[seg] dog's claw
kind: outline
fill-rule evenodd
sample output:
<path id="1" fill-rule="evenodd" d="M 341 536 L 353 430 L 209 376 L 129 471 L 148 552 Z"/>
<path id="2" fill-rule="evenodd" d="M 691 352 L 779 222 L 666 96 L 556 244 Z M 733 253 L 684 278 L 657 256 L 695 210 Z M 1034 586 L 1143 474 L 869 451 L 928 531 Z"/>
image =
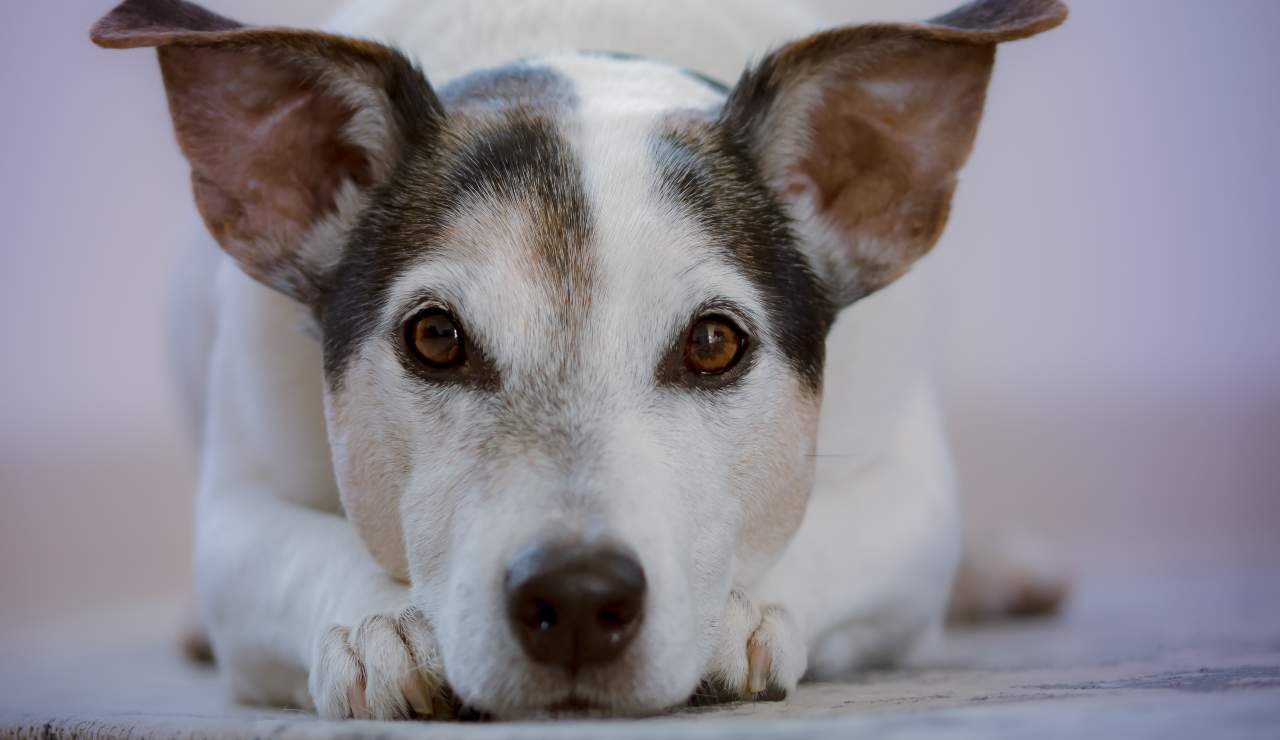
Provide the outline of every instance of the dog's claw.
<path id="1" fill-rule="evenodd" d="M 756 640 L 754 636 L 748 641 L 747 652 L 749 671 L 747 690 L 748 694 L 757 695 L 765 692 L 772 662 L 772 658 L 764 644 Z"/>
<path id="2" fill-rule="evenodd" d="M 452 696 L 444 681 L 437 647 L 430 626 L 419 611 L 411 609 L 396 615 L 374 615 L 363 620 L 353 629 L 343 626 L 332 627 L 319 642 L 309 681 L 309 689 L 318 714 L 329 719 L 405 719 L 409 718 L 446 719 L 452 715 Z"/>
<path id="3" fill-rule="evenodd" d="M 794 690 L 807 664 L 806 645 L 794 621 L 783 607 L 775 605 L 758 608 L 743 593 L 735 591 L 731 594 L 722 623 L 719 645 L 702 684 L 722 701 L 747 700 L 781 700 Z"/>

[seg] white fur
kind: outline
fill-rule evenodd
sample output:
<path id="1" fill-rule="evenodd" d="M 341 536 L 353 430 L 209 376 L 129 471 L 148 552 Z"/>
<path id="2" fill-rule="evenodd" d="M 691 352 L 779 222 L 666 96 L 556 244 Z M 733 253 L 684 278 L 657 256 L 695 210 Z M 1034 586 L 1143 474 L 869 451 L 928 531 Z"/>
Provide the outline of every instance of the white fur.
<path id="1" fill-rule="evenodd" d="M 428 695 L 440 673 L 465 700 L 504 716 L 525 715 L 573 695 L 625 713 L 652 711 L 681 701 L 706 674 L 741 694 L 753 690 L 752 661 L 765 661 L 769 687 L 792 689 L 807 665 L 824 675 L 899 656 L 938 625 L 958 555 L 958 522 L 949 454 L 924 364 L 921 278 L 912 275 L 847 312 L 831 335 L 818 453 L 817 480 L 808 509 L 771 510 L 761 491 L 795 488 L 800 506 L 811 485 L 804 462 L 814 451 L 815 414 L 784 363 L 766 353 L 745 384 L 740 403 L 715 411 L 652 386 L 650 373 L 670 335 L 708 293 L 733 298 L 758 324 L 767 321 L 761 299 L 744 278 L 687 246 L 699 230 L 653 196 L 644 136 L 669 98 L 704 101 L 706 89 L 664 67 L 613 79 L 566 56 L 544 60 L 575 80 L 583 108 L 566 133 L 584 165 L 588 198 L 598 221 L 594 251 L 602 281 L 583 320 L 590 336 L 617 338 L 606 353 L 579 352 L 564 412 L 589 429 L 598 460 L 587 470 L 562 470 L 538 444 L 481 461 L 472 446 L 487 411 L 473 396 L 447 389 L 428 392 L 435 425 L 424 426 L 385 342 L 362 347 L 340 398 L 324 399 L 319 346 L 303 332 L 306 312 L 218 260 L 215 333 L 205 344 L 183 343 L 209 367 L 195 556 L 201 612 L 231 690 L 246 701 L 315 704 L 325 715 L 390 717 L 433 698 L 414 696 L 404 644 L 386 630 L 410 608 L 422 610 L 408 640 L 438 646 L 440 661 L 421 668 Z M 782 40 L 813 30 L 807 15 L 759 0 L 725 8 L 673 0 L 503 3 L 382 1 L 355 3 L 334 18 L 333 30 L 390 39 L 417 56 L 435 83 L 466 69 L 560 48 L 618 49 L 683 64 L 731 80 L 747 61 Z M 593 670 L 568 683 L 524 659 L 505 623 L 500 587 L 504 563 L 529 543 L 561 535 L 618 539 L 636 550 L 649 579 L 651 611 L 623 665 Z M 397 281 L 383 319 L 389 329 L 402 320 L 401 305 L 428 286 L 464 316 L 511 382 L 577 348 L 533 339 L 555 336 L 555 318 L 538 283 L 527 280 L 529 213 L 482 199 L 447 233 L 450 244 L 474 246 L 416 266 Z M 340 513 L 369 503 L 359 489 L 385 489 L 360 533 Z M 193 249 L 192 260 L 208 260 L 209 241 Z M 729 462 L 767 459 L 757 470 Z"/>

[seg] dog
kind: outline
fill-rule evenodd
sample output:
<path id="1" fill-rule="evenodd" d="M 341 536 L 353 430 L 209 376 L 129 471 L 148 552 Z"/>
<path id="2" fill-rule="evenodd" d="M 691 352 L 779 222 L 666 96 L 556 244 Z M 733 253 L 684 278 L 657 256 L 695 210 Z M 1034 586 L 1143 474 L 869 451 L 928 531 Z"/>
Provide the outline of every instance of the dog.
<path id="1" fill-rule="evenodd" d="M 191 167 L 194 198 L 211 238 L 191 239 L 173 313 L 176 350 L 201 433 L 195 556 L 199 615 L 233 696 L 244 702 L 311 707 L 325 718 L 449 718 L 462 707 L 502 718 L 584 713 L 645 716 L 696 700 L 782 700 L 804 676 L 824 677 L 902 659 L 939 632 L 961 555 L 961 516 L 941 413 L 924 358 L 924 284 L 908 269 L 938 241 L 978 126 L 997 45 L 1055 28 L 1067 14 L 1057 0 L 978 0 L 931 21 L 839 27 L 780 44 L 726 85 L 746 60 L 812 21 L 799 9 L 759 0 L 724 7 L 659 0 L 361 2 L 340 10 L 330 33 L 246 26 L 182 0 L 127 0 L 93 26 L 91 38 L 105 48 L 156 47 L 178 142 Z M 1027 584 L 1008 574 L 983 581 L 985 611 L 1000 611 L 1027 597 Z M 838 452 L 831 466 L 817 464 L 818 449 Z M 1054 583 L 1031 594 L 1055 601 Z"/>

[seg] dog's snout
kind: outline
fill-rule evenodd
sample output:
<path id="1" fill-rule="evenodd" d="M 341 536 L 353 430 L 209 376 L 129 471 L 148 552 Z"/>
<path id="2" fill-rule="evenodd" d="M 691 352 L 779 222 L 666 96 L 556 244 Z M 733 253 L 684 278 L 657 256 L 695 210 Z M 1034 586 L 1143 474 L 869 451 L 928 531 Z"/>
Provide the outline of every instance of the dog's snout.
<path id="1" fill-rule="evenodd" d="M 538 663 L 560 666 L 572 672 L 582 667 L 612 661 L 622 653 L 637 632 L 643 617 L 646 583 L 643 569 L 633 556 L 615 547 L 601 546 L 546 545 L 535 548 L 518 559 L 508 571 L 506 581 L 509 620 L 512 628 L 528 656 Z"/>

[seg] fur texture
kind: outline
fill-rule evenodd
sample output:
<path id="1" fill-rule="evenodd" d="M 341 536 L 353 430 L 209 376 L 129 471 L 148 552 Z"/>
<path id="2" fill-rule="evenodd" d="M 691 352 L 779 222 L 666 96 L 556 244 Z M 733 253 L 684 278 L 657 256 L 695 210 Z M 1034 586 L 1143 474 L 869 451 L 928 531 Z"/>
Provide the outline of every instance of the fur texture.
<path id="1" fill-rule="evenodd" d="M 563 3 L 354 3 L 334 20 L 335 32 L 383 37 L 404 50 L 330 34 L 249 28 L 175 0 L 128 0 L 93 29 L 106 47 L 158 46 L 174 119 L 206 224 L 232 262 L 193 247 L 191 280 L 216 274 L 216 329 L 183 365 L 208 370 L 196 550 L 201 615 L 234 694 L 247 701 L 304 704 L 332 717 L 448 717 L 460 704 L 507 718 L 572 709 L 643 715 L 698 697 L 781 699 L 801 680 L 901 658 L 940 625 L 960 551 L 953 473 L 921 347 L 921 281 L 903 275 L 936 241 L 976 128 L 996 44 L 1061 23 L 1063 7 L 1047 0 L 985 0 L 928 23 L 832 30 L 778 47 L 731 87 L 715 82 L 779 39 L 811 30 L 801 12 L 757 1 L 722 9 L 596 0 L 567 12 Z M 634 553 L 649 586 L 641 631 L 617 660 L 570 672 L 529 659 L 506 621 L 504 577 L 517 555 L 543 542 L 617 543 Z M 734 324 L 748 340 L 737 367 L 721 376 L 695 376 L 679 362 L 692 324 L 709 314 Z M 449 370 L 422 364 L 405 340 L 405 325 L 424 310 L 446 311 L 459 323 L 466 362 Z M 841 452 L 841 464 L 814 469 L 818 447 Z M 427 78 L 481 68 L 438 87 Z"/>

